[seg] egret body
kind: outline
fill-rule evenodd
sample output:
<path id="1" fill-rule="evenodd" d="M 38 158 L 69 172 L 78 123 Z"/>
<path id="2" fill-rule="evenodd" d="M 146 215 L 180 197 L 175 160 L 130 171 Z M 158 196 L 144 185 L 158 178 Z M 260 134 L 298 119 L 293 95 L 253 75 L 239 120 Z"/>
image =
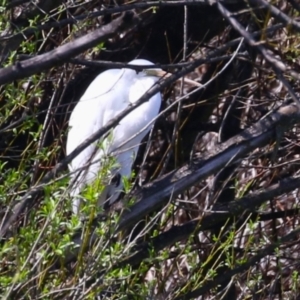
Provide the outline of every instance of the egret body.
<path id="1" fill-rule="evenodd" d="M 78 214 L 80 206 L 80 199 L 79 195 L 85 186 L 94 182 L 98 176 L 105 156 L 110 155 L 114 156 L 117 165 L 111 170 L 111 178 L 114 178 L 104 189 L 97 203 L 101 206 L 106 201 L 110 204 L 116 201 L 123 187 L 121 177 L 131 175 L 132 165 L 136 157 L 140 144 L 142 140 L 150 130 L 152 124 L 151 123 L 158 115 L 161 103 L 161 94 L 157 93 L 147 101 L 125 116 L 113 130 L 109 136 L 102 140 L 104 147 L 99 147 L 99 141 L 90 145 L 77 156 L 73 160 L 69 166 L 72 184 L 71 191 L 71 195 L 73 199 L 73 212 Z M 79 145 L 115 117 L 132 103 L 134 103 L 142 96 L 158 81 L 158 77 L 150 75 L 142 71 L 137 73 L 135 70 L 125 68 L 123 69 L 112 69 L 104 72 L 97 76 L 87 89 L 72 112 L 69 122 L 69 131 L 67 139 L 66 151 L 68 155 Z M 135 65 L 153 65 L 149 61 L 141 59 L 137 59 L 128 63 Z"/>

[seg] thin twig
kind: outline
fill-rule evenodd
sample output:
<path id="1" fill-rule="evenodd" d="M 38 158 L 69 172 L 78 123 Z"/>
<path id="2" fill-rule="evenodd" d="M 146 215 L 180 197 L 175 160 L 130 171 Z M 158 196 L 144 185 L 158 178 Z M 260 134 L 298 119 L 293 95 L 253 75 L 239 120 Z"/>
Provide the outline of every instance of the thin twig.
<path id="1" fill-rule="evenodd" d="M 298 31 L 300 31 L 300 23 L 291 18 L 287 15 L 281 10 L 280 10 L 268 2 L 264 0 L 248 0 L 250 3 L 256 5 L 261 6 L 265 8 L 270 12 L 272 16 L 282 22 L 287 26 L 291 26 L 292 27 Z"/>

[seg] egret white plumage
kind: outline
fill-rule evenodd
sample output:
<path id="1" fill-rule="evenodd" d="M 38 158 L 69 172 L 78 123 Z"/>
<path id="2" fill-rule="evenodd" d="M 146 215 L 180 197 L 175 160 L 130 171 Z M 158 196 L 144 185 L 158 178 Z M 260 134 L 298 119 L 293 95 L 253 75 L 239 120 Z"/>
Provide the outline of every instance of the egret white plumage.
<path id="1" fill-rule="evenodd" d="M 104 156 L 109 155 L 114 156 L 118 167 L 111 170 L 111 177 L 116 179 L 107 184 L 100 197 L 97 204 L 102 205 L 106 200 L 111 204 L 117 200 L 123 187 L 122 181 L 119 176 L 130 177 L 132 170 L 132 165 L 136 157 L 141 141 L 151 129 L 151 123 L 158 115 L 161 103 L 161 94 L 157 93 L 144 103 L 125 116 L 113 130 L 108 138 L 104 139 L 105 149 L 99 147 L 99 142 L 91 144 L 76 157 L 73 160 L 69 166 L 72 184 L 71 191 L 71 195 L 73 198 L 73 212 L 77 214 L 80 208 L 80 199 L 78 196 L 85 186 L 94 182 L 101 170 Z M 70 129 L 68 135 L 66 149 L 67 155 L 71 153 L 74 149 L 131 104 L 136 102 L 143 95 L 158 81 L 159 77 L 153 76 L 153 72 L 137 72 L 134 70 L 126 68 L 122 69 L 112 69 L 104 72 L 97 76 L 87 89 L 72 112 L 69 122 Z M 153 65 L 153 63 L 143 59 L 137 59 L 128 63 L 132 65 Z"/>

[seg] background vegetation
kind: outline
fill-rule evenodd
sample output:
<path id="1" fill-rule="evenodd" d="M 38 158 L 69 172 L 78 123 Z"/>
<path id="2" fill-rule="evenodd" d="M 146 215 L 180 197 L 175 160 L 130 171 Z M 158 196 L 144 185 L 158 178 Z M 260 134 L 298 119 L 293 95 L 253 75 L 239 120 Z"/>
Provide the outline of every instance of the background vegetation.
<path id="1" fill-rule="evenodd" d="M 299 262 L 299 141 L 300 103 L 299 98 L 300 4 L 295 0 L 153 1 L 146 1 L 49 0 L 39 1 L 17 0 L 1 0 L 0 5 L 0 171 L 0 287 L 2 299 L 138 299 L 300 299 Z M 73 156 L 65 157 L 65 143 L 70 113 L 89 83 L 102 71 L 108 68 L 124 66 L 128 61 L 138 57 L 151 60 L 173 74 L 151 89 L 152 94 L 161 89 L 164 95 L 161 113 L 150 136 L 143 144 L 135 164 L 135 179 L 126 181 L 126 200 L 97 216 L 93 204 L 99 190 L 88 188 L 83 195 L 88 200 L 87 217 L 83 225 L 71 213 L 67 166 Z M 100 175 L 107 179 L 109 162 Z M 110 128 L 98 132 L 98 137 Z"/>

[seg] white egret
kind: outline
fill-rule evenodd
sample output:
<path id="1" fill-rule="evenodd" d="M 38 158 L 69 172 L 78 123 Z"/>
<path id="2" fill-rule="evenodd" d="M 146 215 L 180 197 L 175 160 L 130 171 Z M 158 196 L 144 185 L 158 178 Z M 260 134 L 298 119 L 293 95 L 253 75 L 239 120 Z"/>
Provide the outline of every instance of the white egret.
<path id="1" fill-rule="evenodd" d="M 114 155 L 118 167 L 111 170 L 112 180 L 106 186 L 98 200 L 98 204 L 101 205 L 107 201 L 110 205 L 117 200 L 123 187 L 121 176 L 130 176 L 132 171 L 132 165 L 136 157 L 141 141 L 151 129 L 151 123 L 159 113 L 161 102 L 161 94 L 157 93 L 146 102 L 141 105 L 124 117 L 114 129 L 109 137 L 104 139 L 105 149 L 99 147 L 99 142 L 91 144 L 76 157 L 73 160 L 69 166 L 72 184 L 71 191 L 71 195 L 73 198 L 73 212 L 78 215 L 80 207 L 80 199 L 79 195 L 86 185 L 91 184 L 95 181 L 101 169 L 101 160 L 107 155 Z M 72 112 L 69 122 L 70 128 L 67 139 L 66 151 L 68 155 L 80 144 L 130 105 L 135 102 L 142 96 L 158 81 L 159 77 L 154 76 L 155 72 L 140 72 L 130 69 L 125 68 L 123 69 L 112 69 L 104 72 L 97 76 L 87 89 Z M 137 59 L 128 63 L 132 65 L 152 65 L 153 63 L 143 59 Z M 162 70 L 158 70 L 157 74 L 161 74 Z"/>

